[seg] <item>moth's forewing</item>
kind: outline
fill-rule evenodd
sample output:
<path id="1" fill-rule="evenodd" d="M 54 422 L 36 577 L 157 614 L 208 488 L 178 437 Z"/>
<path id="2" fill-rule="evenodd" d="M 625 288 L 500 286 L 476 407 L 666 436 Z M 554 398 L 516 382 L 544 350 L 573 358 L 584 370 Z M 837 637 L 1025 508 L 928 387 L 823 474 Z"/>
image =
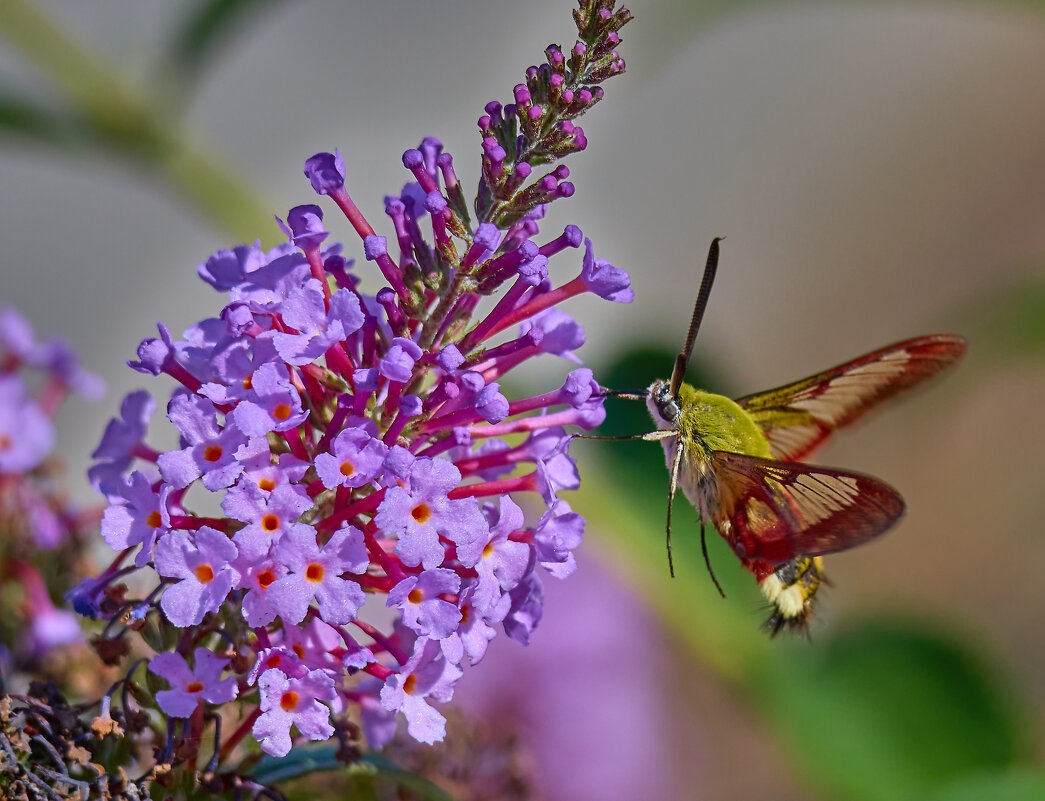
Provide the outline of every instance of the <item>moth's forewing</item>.
<path id="1" fill-rule="evenodd" d="M 758 560 L 778 564 L 797 556 L 818 556 L 848 549 L 884 534 L 903 514 L 904 502 L 898 492 L 880 480 L 863 474 L 760 458 L 716 450 L 711 454 L 718 490 L 718 509 L 714 516 L 718 529 L 740 558 L 747 561 Z"/>
<path id="2" fill-rule="evenodd" d="M 966 340 L 955 335 L 928 335 L 896 343 L 800 381 L 738 399 L 737 403 L 747 411 L 764 432 L 775 457 L 790 460 L 801 460 L 825 441 L 833 430 L 856 421 L 876 405 L 933 376 L 957 361 L 966 350 Z"/>

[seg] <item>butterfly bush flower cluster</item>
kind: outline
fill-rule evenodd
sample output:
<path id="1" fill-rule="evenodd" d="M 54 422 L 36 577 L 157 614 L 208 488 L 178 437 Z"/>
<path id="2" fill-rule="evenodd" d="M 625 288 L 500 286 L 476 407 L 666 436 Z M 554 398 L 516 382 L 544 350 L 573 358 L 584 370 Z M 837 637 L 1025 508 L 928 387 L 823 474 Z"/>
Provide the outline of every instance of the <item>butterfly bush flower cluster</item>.
<path id="1" fill-rule="evenodd" d="M 102 641 L 113 654 L 131 630 L 147 633 L 156 704 L 175 730 L 197 743 L 214 712 L 234 719 L 214 734 L 214 765 L 249 733 L 269 755 L 285 756 L 296 742 L 336 737 L 381 748 L 402 718 L 410 736 L 427 744 L 444 738 L 445 720 L 437 705 L 450 700 L 466 666 L 478 664 L 498 631 L 525 645 L 541 619 L 544 578 L 571 575 L 585 522 L 559 494 L 579 486 L 568 430 L 594 428 L 604 417 L 598 384 L 576 355 L 585 331 L 561 306 L 572 296 L 589 291 L 613 303 L 632 300 L 628 274 L 599 258 L 576 225 L 548 235 L 538 228 L 547 204 L 575 192 L 560 159 L 587 146 L 575 119 L 603 98 L 602 81 L 623 71 L 618 31 L 631 15 L 606 0 L 583 0 L 574 14 L 580 38 L 567 53 L 551 45 L 546 63 L 528 70 L 510 105 L 489 104 L 479 122 L 483 142 L 478 193 L 470 209 L 450 155 L 431 137 L 402 156 L 410 180 L 397 195 L 385 198 L 383 235 L 364 217 L 349 191 L 347 160 L 337 151 L 308 158 L 304 172 L 323 204 L 293 207 L 279 225 L 290 241 L 269 251 L 254 245 L 219 251 L 198 267 L 200 277 L 227 298 L 219 312 L 176 337 L 165 327 L 140 345 L 133 369 L 177 383 L 165 407 L 179 444 L 161 452 L 146 436 L 157 402 L 144 390 L 127 396 L 96 452 L 91 481 L 109 500 L 100 532 L 117 555 L 107 569 L 69 593 L 80 613 L 108 620 Z M 503 384 L 512 369 L 542 354 L 567 360 L 560 386 L 530 397 L 510 397 Z M 339 210 L 361 240 L 360 252 L 384 285 L 369 293 L 345 247 L 331 242 L 326 217 Z"/>
<path id="2" fill-rule="evenodd" d="M 59 339 L 39 341 L 27 320 L 13 307 L 0 308 L 0 608 L 14 613 L 0 616 L 0 675 L 28 668 L 59 646 L 82 642 L 83 636 L 76 615 L 54 604 L 79 564 L 89 528 L 97 523 L 96 513 L 76 509 L 61 489 L 60 466 L 51 454 L 55 443 L 54 415 L 72 392 L 93 400 L 104 392 L 100 379 L 83 369 L 70 345 Z"/>

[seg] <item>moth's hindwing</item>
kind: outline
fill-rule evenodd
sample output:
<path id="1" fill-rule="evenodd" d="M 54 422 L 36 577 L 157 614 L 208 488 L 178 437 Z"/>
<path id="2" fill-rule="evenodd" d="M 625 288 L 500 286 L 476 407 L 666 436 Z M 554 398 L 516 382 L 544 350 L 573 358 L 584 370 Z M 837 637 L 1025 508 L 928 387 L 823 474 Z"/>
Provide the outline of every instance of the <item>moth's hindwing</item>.
<path id="1" fill-rule="evenodd" d="M 747 561 L 761 560 L 775 565 L 798 556 L 817 556 L 845 550 L 873 539 L 888 530 L 904 513 L 904 501 L 897 491 L 878 479 L 862 474 L 755 457 L 717 450 L 712 456 L 719 492 L 716 525 L 739 557 Z"/>

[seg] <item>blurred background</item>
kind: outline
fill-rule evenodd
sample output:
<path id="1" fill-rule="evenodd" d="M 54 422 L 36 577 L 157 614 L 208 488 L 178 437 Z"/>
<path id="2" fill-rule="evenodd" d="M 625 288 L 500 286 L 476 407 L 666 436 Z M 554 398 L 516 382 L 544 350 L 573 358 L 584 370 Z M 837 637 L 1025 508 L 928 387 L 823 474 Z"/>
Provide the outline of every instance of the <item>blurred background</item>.
<path id="1" fill-rule="evenodd" d="M 882 542 L 828 559 L 829 587 L 808 642 L 765 639 L 757 592 L 718 541 L 709 544 L 729 600 L 718 599 L 702 565 L 692 515 L 679 514 L 677 579 L 669 580 L 661 541 L 667 481 L 658 449 L 646 443 L 582 443 L 586 486 L 570 503 L 590 519 L 581 569 L 572 581 L 549 587 L 547 616 L 530 649 L 498 641 L 490 656 L 502 669 L 476 671 L 461 683 L 461 703 L 475 718 L 505 722 L 523 772 L 546 799 L 687 798 L 740 799 L 1045 798 L 1045 741 L 1045 490 L 1045 422 L 1045 3 L 783 3 L 635 0 L 620 50 L 629 70 L 606 85 L 606 99 L 581 121 L 590 147 L 566 161 L 578 193 L 552 207 L 544 233 L 574 222 L 595 242 L 596 255 L 630 271 L 637 300 L 627 307 L 579 297 L 569 309 L 587 328 L 584 358 L 605 384 L 630 388 L 667 374 L 686 327 L 709 239 L 726 235 L 717 284 L 697 345 L 691 379 L 736 396 L 795 380 L 901 338 L 940 331 L 965 334 L 971 350 L 958 370 L 833 442 L 817 461 L 879 475 L 904 492 L 906 520 Z M 109 383 L 105 402 L 68 404 L 58 430 L 74 493 L 91 502 L 81 471 L 123 394 L 147 383 L 123 365 L 160 319 L 176 332 L 218 311 L 220 299 L 195 276 L 195 266 L 220 247 L 258 238 L 270 246 L 281 238 L 270 216 L 314 199 L 300 166 L 311 153 L 341 147 L 354 200 L 379 228 L 383 198 L 407 181 L 400 154 L 429 134 L 443 140 L 466 187 L 479 178 L 477 119 L 488 100 L 504 101 L 550 41 L 570 45 L 575 36 L 567 0 L 348 3 L 276 1 L 204 4 L 230 16 L 212 39 L 180 35 L 197 4 L 171 0 L 10 2 L 0 3 L 0 303 L 18 306 L 41 334 L 65 336 Z M 611 406 L 610 428 L 644 430 L 643 411 Z M 361 261 L 351 230 L 330 214 L 331 229 Z M 570 365 L 551 362 L 534 387 L 556 380 Z M 364 288 L 377 274 L 363 262 Z"/>

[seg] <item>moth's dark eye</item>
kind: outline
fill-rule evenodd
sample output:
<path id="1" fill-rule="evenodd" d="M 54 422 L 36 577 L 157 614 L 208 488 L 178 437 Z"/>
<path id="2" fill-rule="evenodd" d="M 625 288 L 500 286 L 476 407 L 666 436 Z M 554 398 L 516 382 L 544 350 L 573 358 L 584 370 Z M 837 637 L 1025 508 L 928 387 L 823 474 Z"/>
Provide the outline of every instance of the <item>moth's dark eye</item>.
<path id="1" fill-rule="evenodd" d="M 675 398 L 670 395 L 670 388 L 665 385 L 656 392 L 655 402 L 658 412 L 665 421 L 673 422 L 680 416 L 680 409 Z"/>

